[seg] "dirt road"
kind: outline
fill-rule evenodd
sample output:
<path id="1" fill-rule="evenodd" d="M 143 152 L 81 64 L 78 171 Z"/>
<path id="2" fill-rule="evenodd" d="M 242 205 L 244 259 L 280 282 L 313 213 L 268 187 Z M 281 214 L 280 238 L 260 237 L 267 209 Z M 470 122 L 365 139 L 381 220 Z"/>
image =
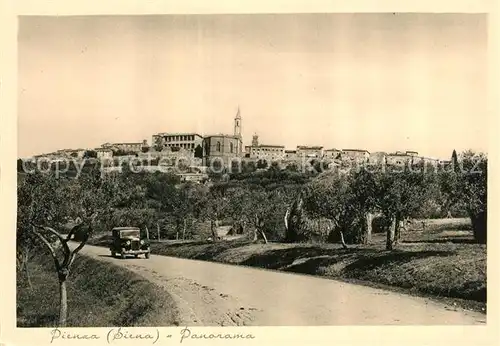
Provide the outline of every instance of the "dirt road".
<path id="1" fill-rule="evenodd" d="M 147 260 L 143 258 L 121 260 L 110 257 L 109 250 L 101 247 L 85 246 L 82 253 L 98 259 L 128 268 L 166 289 L 176 299 L 181 315 L 181 325 L 186 326 L 202 325 L 204 326 L 231 325 L 266 326 L 347 325 L 402 325 L 485 324 L 486 316 L 482 314 L 458 309 L 454 311 L 443 305 L 428 300 L 386 291 L 309 276 L 285 273 L 153 255 Z"/>

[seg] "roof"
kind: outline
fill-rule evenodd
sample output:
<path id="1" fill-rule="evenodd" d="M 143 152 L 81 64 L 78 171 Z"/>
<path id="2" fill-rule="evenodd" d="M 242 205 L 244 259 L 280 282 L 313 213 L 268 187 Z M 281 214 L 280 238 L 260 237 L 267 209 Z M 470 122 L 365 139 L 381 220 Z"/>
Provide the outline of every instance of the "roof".
<path id="1" fill-rule="evenodd" d="M 121 231 L 122 230 L 140 230 L 140 228 L 136 227 L 114 227 L 113 230 Z"/>
<path id="2" fill-rule="evenodd" d="M 161 133 L 158 133 L 154 135 L 157 136 L 171 136 L 188 135 L 193 135 L 201 137 L 204 137 L 197 133 L 183 132 L 178 133 L 174 132 L 171 133 L 165 132 Z"/>
<path id="3" fill-rule="evenodd" d="M 339 149 L 331 148 L 333 149 L 326 149 L 323 151 L 342 151 Z"/>
<path id="4" fill-rule="evenodd" d="M 109 144 L 110 146 L 127 145 L 143 145 L 143 142 L 123 142 L 121 143 L 113 143 Z"/>
<path id="5" fill-rule="evenodd" d="M 221 134 L 211 134 L 213 135 L 209 135 L 205 136 L 205 138 L 218 137 L 222 137 L 231 138 L 240 139 L 241 141 L 241 137 L 237 135 Z"/>
<path id="6" fill-rule="evenodd" d="M 369 153 L 369 151 L 362 149 L 342 149 L 342 151 L 347 152 L 364 152 Z"/>
<path id="7" fill-rule="evenodd" d="M 286 146 L 280 145 L 275 145 L 259 144 L 261 145 L 253 146 L 249 146 L 252 147 L 268 147 L 279 148 L 283 148 Z"/>
<path id="8" fill-rule="evenodd" d="M 390 153 L 392 154 L 387 154 L 387 156 L 405 156 L 403 157 L 410 156 L 405 153 Z"/>
<path id="9" fill-rule="evenodd" d="M 297 146 L 297 149 L 321 149 L 324 147 L 322 146 Z"/>

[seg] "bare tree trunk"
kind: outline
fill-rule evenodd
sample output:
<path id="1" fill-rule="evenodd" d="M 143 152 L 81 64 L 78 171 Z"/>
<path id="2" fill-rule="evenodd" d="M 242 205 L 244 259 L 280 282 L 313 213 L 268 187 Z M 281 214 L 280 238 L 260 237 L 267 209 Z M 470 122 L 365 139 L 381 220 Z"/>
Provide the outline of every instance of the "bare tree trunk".
<path id="1" fill-rule="evenodd" d="M 26 261 L 24 265 L 24 268 L 26 273 L 28 284 L 31 291 L 33 289 L 31 280 L 30 273 L 28 265 L 28 261 L 26 258 Z"/>
<path id="2" fill-rule="evenodd" d="M 217 228 L 215 226 L 215 222 L 213 220 L 209 221 L 211 222 L 211 227 L 212 241 L 215 242 L 218 240 Z"/>
<path id="3" fill-rule="evenodd" d="M 21 273 L 24 272 L 26 275 L 26 277 L 30 291 L 32 288 L 32 284 L 29 269 L 28 263 L 29 261 L 29 251 L 27 247 L 24 247 L 24 249 L 21 253 L 21 259 L 17 258 L 18 266 Z"/>
<path id="4" fill-rule="evenodd" d="M 401 226 L 402 220 L 401 222 L 400 218 L 396 218 L 395 223 L 395 236 L 394 243 L 395 245 L 398 244 L 401 236 Z"/>
<path id="5" fill-rule="evenodd" d="M 259 232 L 262 237 L 264 240 L 265 244 L 268 244 L 268 241 L 264 231 L 260 229 Z"/>
<path id="6" fill-rule="evenodd" d="M 364 244 L 368 244 L 371 242 L 372 232 L 372 224 L 373 216 L 371 213 L 367 213 L 366 216 L 366 227 L 364 240 Z"/>
<path id="7" fill-rule="evenodd" d="M 183 232 L 182 239 L 185 240 L 186 226 L 186 219 L 184 219 L 183 226 Z"/>
<path id="8" fill-rule="evenodd" d="M 284 218 L 285 230 L 288 231 L 289 223 L 288 221 L 290 213 L 290 209 L 288 208 L 287 208 Z"/>
<path id="9" fill-rule="evenodd" d="M 157 224 L 157 236 L 159 242 L 160 240 L 160 227 L 158 222 Z"/>
<path id="10" fill-rule="evenodd" d="M 396 223 L 396 219 L 397 218 L 393 217 L 391 223 L 391 224 L 387 231 L 386 248 L 386 250 L 393 250 L 395 239 Z"/>
<path id="11" fill-rule="evenodd" d="M 348 248 L 347 243 L 346 245 L 342 229 L 340 228 L 338 228 L 338 229 L 340 236 L 341 243 L 343 248 L 346 249 Z"/>
<path id="12" fill-rule="evenodd" d="M 67 295 L 66 280 L 64 279 L 65 280 L 59 282 L 60 294 L 60 300 L 59 319 L 59 327 L 66 327 L 67 319 Z"/>

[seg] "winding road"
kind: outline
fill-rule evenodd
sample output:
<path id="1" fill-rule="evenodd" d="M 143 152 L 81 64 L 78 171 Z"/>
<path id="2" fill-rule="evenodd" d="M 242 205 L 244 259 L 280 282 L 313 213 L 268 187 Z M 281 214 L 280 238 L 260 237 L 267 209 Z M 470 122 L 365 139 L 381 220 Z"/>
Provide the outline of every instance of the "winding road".
<path id="1" fill-rule="evenodd" d="M 165 288 L 174 297 L 180 312 L 181 326 L 218 326 L 235 325 L 258 326 L 309 326 L 332 325 L 466 325 L 486 323 L 486 316 L 480 313 L 454 309 L 427 299 L 316 277 L 200 261 L 153 255 L 147 260 L 143 258 L 123 260 L 111 257 L 107 248 L 86 245 L 82 250 L 82 254 L 126 268 Z"/>

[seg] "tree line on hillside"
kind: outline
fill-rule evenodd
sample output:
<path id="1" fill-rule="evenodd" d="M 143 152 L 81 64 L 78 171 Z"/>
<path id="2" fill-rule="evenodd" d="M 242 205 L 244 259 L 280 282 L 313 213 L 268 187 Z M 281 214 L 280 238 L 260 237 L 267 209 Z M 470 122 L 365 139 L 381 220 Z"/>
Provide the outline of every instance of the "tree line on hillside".
<path id="1" fill-rule="evenodd" d="M 113 226 L 128 224 L 150 229 L 153 236 L 164 238 L 198 238 L 197 226 L 205 222 L 234 224 L 240 232 L 253 231 L 257 217 L 268 239 L 291 241 L 333 241 L 339 238 L 340 232 L 348 243 L 366 242 L 366 215 L 371 214 L 379 215 L 379 223 L 394 231 L 397 240 L 399 233 L 399 225 L 404 219 L 443 217 L 450 211 L 456 216 L 466 216 L 471 218 L 477 241 L 484 242 L 487 234 L 481 230 L 486 224 L 487 157 L 482 154 L 475 155 L 472 151 L 461 154 L 462 159 L 449 169 L 434 170 L 429 166 L 425 172 L 417 167 L 375 167 L 346 170 L 332 170 L 317 174 L 305 173 L 287 169 L 283 170 L 274 165 L 263 171 L 254 170 L 255 165 L 248 165 L 240 171 L 228 174 L 223 178 L 211 175 L 214 181 L 211 185 L 181 182 L 177 176 L 167 173 L 132 173 L 126 164 L 122 173 L 112 173 L 102 176 L 97 163 L 86 165 L 81 177 L 74 179 L 71 171 L 61 175 L 37 173 L 24 175 L 18 186 L 18 194 L 35 194 L 45 189 L 45 195 L 51 195 L 51 201 L 62 200 L 69 201 L 60 206 L 46 206 L 64 217 L 53 217 L 44 222 L 56 226 L 71 219 L 66 209 L 78 202 L 72 200 L 68 190 L 77 191 L 81 195 L 102 196 L 95 228 L 97 232 L 109 231 Z M 322 223 L 323 227 L 314 226 L 310 220 Z M 100 182 L 89 187 L 88 179 Z M 290 222 L 288 228 L 285 221 L 286 212 Z M 98 191 L 92 186 L 100 186 Z M 20 203 L 19 212 L 23 210 Z"/>
<path id="2" fill-rule="evenodd" d="M 471 219 L 476 242 L 486 243 L 487 197 L 487 156 L 467 151 L 459 157 L 454 153 L 452 163 L 448 169 L 417 169 L 420 167 L 369 167 L 351 170 L 332 170 L 314 174 L 280 169 L 275 165 L 266 170 L 253 170 L 253 166 L 240 172 L 225 174 L 225 179 L 215 179 L 210 185 L 182 182 L 175 175 L 166 173 L 133 173 L 126 165 L 121 173 L 101 174 L 99 163 L 87 164 L 82 174 L 77 178 L 70 171 L 60 175 L 52 171 L 19 175 L 18 187 L 17 246 L 18 269 L 29 275 L 29 259 L 32 254 L 45 248 L 53 258 L 60 285 L 61 297 L 60 325 L 65 325 L 65 286 L 74 257 L 93 234 L 108 232 L 115 226 L 135 226 L 149 229 L 152 236 L 173 239 L 177 238 L 207 240 L 208 236 L 217 242 L 216 225 L 223 223 L 231 225 L 234 233 L 245 235 L 254 240 L 296 242 L 317 241 L 351 243 L 368 243 L 370 235 L 370 215 L 378 215 L 387 234 L 386 248 L 390 250 L 396 247 L 401 234 L 400 227 L 401 221 L 410 218 L 444 217 L 451 209 L 455 215 L 467 215 Z M 79 246 L 70 251 L 67 243 L 71 240 L 79 241 Z"/>
<path id="3" fill-rule="evenodd" d="M 374 166 L 368 169 L 328 172 L 305 186 L 287 214 L 288 231 L 287 236 L 289 241 L 306 241 L 318 236 L 310 221 L 321 217 L 330 220 L 330 229 L 326 236 L 326 240 L 332 241 L 341 240 L 345 247 L 345 240 L 354 243 L 365 243 L 369 241 L 372 225 L 370 216 L 377 215 L 381 226 L 386 229 L 387 234 L 386 249 L 391 250 L 399 242 L 404 221 L 413 218 L 447 217 L 452 211 L 455 216 L 466 216 L 471 219 L 476 242 L 486 243 L 487 191 L 487 157 L 481 154 L 477 155 L 469 151 L 462 154 L 461 160 L 454 154 L 454 160 L 445 168 L 427 167 L 422 163 L 412 166 Z"/>

